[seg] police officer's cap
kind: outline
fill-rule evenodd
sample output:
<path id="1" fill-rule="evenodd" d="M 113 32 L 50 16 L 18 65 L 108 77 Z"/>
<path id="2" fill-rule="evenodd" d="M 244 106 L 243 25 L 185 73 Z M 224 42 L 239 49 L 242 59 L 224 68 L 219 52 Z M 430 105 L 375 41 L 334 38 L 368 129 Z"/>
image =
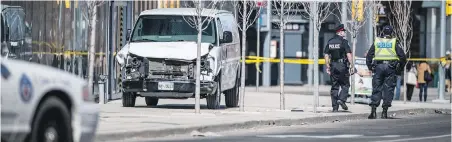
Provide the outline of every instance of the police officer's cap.
<path id="1" fill-rule="evenodd" d="M 335 29 L 336 32 L 345 31 L 344 25 L 343 24 L 339 24 L 341 25 L 338 25 Z"/>
<path id="2" fill-rule="evenodd" d="M 384 26 L 382 30 L 384 34 L 388 35 L 391 34 L 392 34 L 393 30 L 392 26 L 388 25 L 386 26 Z"/>

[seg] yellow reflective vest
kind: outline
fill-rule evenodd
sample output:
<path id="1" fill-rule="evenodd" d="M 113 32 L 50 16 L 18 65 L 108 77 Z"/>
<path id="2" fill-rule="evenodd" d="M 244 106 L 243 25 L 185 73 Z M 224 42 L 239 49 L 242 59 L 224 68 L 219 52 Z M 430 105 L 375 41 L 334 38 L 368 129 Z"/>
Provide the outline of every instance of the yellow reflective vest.
<path id="1" fill-rule="evenodd" d="M 383 60 L 387 61 L 392 60 L 399 60 L 399 59 L 396 52 L 396 38 L 386 39 L 388 38 L 376 38 L 374 43 L 375 53 L 374 60 Z"/>

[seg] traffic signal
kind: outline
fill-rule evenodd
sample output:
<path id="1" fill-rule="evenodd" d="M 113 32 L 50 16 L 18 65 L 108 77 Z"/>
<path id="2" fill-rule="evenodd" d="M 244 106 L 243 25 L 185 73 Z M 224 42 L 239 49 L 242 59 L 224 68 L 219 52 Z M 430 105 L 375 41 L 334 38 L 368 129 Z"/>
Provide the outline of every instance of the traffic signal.
<path id="1" fill-rule="evenodd" d="M 452 0 L 446 0 L 446 16 L 451 16 L 452 14 Z"/>
<path id="2" fill-rule="evenodd" d="M 362 21 L 364 16 L 364 9 L 363 11 L 364 1 L 362 0 L 352 0 L 352 11 L 351 9 L 352 13 L 352 17 L 353 19 L 358 21 Z"/>

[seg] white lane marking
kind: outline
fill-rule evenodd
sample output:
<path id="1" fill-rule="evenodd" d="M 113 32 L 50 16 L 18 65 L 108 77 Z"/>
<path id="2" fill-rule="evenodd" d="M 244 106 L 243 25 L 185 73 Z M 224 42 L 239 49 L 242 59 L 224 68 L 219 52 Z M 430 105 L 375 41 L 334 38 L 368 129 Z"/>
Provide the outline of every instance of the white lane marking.
<path id="1" fill-rule="evenodd" d="M 447 135 L 441 135 L 437 136 L 423 137 L 412 138 L 400 139 L 390 140 L 376 141 L 373 142 L 393 142 L 408 141 L 417 140 L 432 139 L 447 137 L 448 137 L 452 136 L 449 134 Z"/>
<path id="2" fill-rule="evenodd" d="M 340 138 L 352 138 L 361 137 L 364 135 L 338 135 L 324 136 L 302 135 L 262 135 L 260 136 L 256 136 L 258 137 L 275 138 L 319 138 L 323 139 Z"/>
<path id="3" fill-rule="evenodd" d="M 383 135 L 385 136 L 381 136 L 379 137 L 386 138 L 390 138 L 401 137 L 401 135 Z"/>

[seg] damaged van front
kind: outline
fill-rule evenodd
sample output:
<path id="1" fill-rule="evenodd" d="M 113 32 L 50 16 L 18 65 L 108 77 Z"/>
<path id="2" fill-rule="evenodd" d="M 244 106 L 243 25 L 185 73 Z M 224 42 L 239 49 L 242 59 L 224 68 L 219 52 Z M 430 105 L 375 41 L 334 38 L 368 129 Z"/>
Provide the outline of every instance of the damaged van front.
<path id="1" fill-rule="evenodd" d="M 146 104 L 152 106 L 157 105 L 159 99 L 181 99 L 194 97 L 196 83 L 196 65 L 198 44 L 196 43 L 197 39 L 197 30 L 187 23 L 183 16 L 179 15 L 141 15 L 137 21 L 128 42 L 118 53 L 116 58 L 121 67 L 123 99 L 123 106 L 128 107 L 134 107 L 136 96 L 146 97 Z M 223 67 L 222 64 L 220 43 L 228 43 L 232 42 L 232 32 L 221 33 L 223 38 L 219 40 L 216 21 L 204 22 L 200 48 L 201 53 L 200 76 L 200 93 L 202 98 L 206 98 L 210 95 L 217 93 L 221 95 L 221 81 L 220 72 Z"/>

